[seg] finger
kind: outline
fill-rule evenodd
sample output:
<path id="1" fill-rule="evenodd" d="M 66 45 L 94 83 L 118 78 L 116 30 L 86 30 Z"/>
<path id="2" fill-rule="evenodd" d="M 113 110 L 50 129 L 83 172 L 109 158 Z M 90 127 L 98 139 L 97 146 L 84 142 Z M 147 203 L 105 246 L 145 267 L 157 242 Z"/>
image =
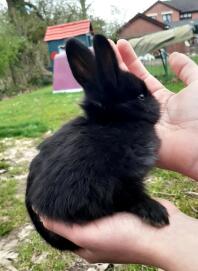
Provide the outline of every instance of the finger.
<path id="1" fill-rule="evenodd" d="M 118 40 L 117 45 L 118 49 L 123 60 L 126 65 L 130 71 L 143 80 L 148 76 L 148 72 L 144 66 L 138 58 L 135 52 L 129 43 L 125 40 L 121 40 Z"/>
<path id="2" fill-rule="evenodd" d="M 172 69 L 179 78 L 187 85 L 197 80 L 198 80 L 198 68 L 197 64 L 188 57 L 186 55 L 179 53 L 175 52 L 171 54 L 169 58 L 169 62 Z"/>
<path id="3" fill-rule="evenodd" d="M 109 41 L 116 55 L 116 57 L 118 61 L 119 66 L 122 70 L 127 71 L 128 71 L 127 67 L 123 61 L 121 56 L 116 45 L 113 41 L 109 39 L 108 41 Z"/>
<path id="4" fill-rule="evenodd" d="M 87 249 L 79 249 L 75 251 L 74 252 L 74 253 L 84 259 L 88 262 L 90 263 L 94 263 L 98 262 L 97 258 L 96 257 L 95 253 L 94 253 L 91 251 Z"/>
<path id="5" fill-rule="evenodd" d="M 97 228 L 95 221 L 89 224 L 84 225 L 72 224 L 67 224 L 60 222 L 53 221 L 45 218 L 42 218 L 41 220 L 45 228 L 69 240 L 79 246 L 84 248 L 90 245 L 95 245 L 95 238 L 96 233 L 95 229 Z M 92 235 L 92 230 L 94 234 L 95 232 L 95 236 L 93 233 Z"/>
<path id="6" fill-rule="evenodd" d="M 150 91 L 153 93 L 159 90 L 165 90 L 165 87 L 154 77 L 149 73 L 142 63 L 138 58 L 131 45 L 125 40 L 119 40 L 117 43 L 117 45 L 118 49 L 123 61 L 126 65 L 129 71 L 131 72 L 144 81 Z"/>
<path id="7" fill-rule="evenodd" d="M 76 235 L 76 229 L 75 231 L 76 224 L 75 226 L 62 223 L 63 222 L 58 222 L 47 219 L 42 217 L 41 220 L 45 228 L 69 240 L 77 245 L 79 245 L 78 235 L 77 237 Z"/>

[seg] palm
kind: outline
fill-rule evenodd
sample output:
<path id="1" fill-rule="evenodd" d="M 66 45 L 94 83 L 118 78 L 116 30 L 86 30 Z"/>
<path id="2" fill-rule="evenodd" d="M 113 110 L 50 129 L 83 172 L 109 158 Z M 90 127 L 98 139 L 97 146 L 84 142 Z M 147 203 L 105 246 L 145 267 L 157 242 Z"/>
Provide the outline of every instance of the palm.
<path id="1" fill-rule="evenodd" d="M 175 94 L 167 89 L 155 78 L 149 73 L 139 60 L 130 46 L 126 41 L 120 40 L 116 46 L 112 43 L 121 68 L 129 71 L 133 73 L 144 81 L 149 89 L 160 103 L 161 105 L 161 118 L 156 127 L 157 131 L 162 143 L 159 154 L 159 166 L 166 168 L 170 168 L 188 175 L 196 179 L 198 175 L 198 143 L 197 139 L 198 129 L 198 69 L 197 65 L 184 55 L 176 53 L 170 57 L 170 64 L 177 76 L 188 86 L 177 94 Z M 182 169 L 185 164 L 186 171 Z M 180 160 L 180 164 L 178 167 L 178 160 Z M 189 168 L 191 168 L 191 173 L 189 174 Z"/>
<path id="2" fill-rule="evenodd" d="M 187 87 L 183 90 L 177 94 L 170 93 L 164 90 L 163 97 L 163 101 L 161 118 L 157 126 L 157 131 L 162 141 L 161 150 L 160 148 L 159 164 L 166 168 L 169 168 L 168 164 L 171 163 L 171 165 L 176 164 L 177 160 L 180 160 L 182 164 L 186 166 L 186 171 L 190 168 L 194 169 L 194 174 L 190 176 L 196 179 L 197 174 L 196 165 L 198 158 L 198 143 L 197 139 L 198 129 L 198 109 L 197 105 L 198 95 L 195 84 L 193 83 Z M 181 169 L 175 166 L 175 170 L 181 171 Z M 158 93 L 158 99 L 160 102 L 160 96 Z M 182 173 L 188 173 L 183 171 Z"/>
<path id="3" fill-rule="evenodd" d="M 156 241 L 156 236 L 161 232 L 165 231 L 170 227 L 165 227 L 159 230 L 141 221 L 138 217 L 132 214 L 124 213 L 118 213 L 111 216 L 99 219 L 86 225 L 82 226 L 76 224 L 69 226 L 59 222 L 44 220 L 44 224 L 50 231 L 54 231 L 65 238 L 70 240 L 82 248 L 74 252 L 89 262 L 102 262 L 125 263 L 131 262 L 136 263 L 151 264 L 158 265 L 154 262 L 151 263 L 147 257 L 148 251 L 152 249 L 151 244 Z M 179 213 L 178 209 L 168 201 L 160 200 L 161 203 L 167 208 L 173 225 L 174 225 Z M 156 255 L 156 250 L 149 254 Z"/>
<path id="4" fill-rule="evenodd" d="M 188 86 L 180 92 L 177 94 L 172 96 L 168 101 L 166 110 L 169 117 L 170 124 L 171 123 L 177 125 L 179 125 L 184 128 L 187 126 L 188 127 L 196 128 L 198 120 L 198 93 L 197 89 L 198 85 L 197 82 L 193 82 Z"/>

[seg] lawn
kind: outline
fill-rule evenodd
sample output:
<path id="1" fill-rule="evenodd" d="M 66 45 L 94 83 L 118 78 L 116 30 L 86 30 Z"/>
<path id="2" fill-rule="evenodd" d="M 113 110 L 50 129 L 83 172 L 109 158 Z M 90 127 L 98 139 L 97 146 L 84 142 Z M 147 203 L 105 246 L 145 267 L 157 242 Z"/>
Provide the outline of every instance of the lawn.
<path id="1" fill-rule="evenodd" d="M 78 105 L 82 98 L 82 93 L 66 94 L 52 94 L 52 90 L 50 86 L 30 93 L 26 93 L 6 100 L 0 101 L 0 138 L 9 137 L 37 137 L 48 131 L 53 131 L 59 127 L 65 122 L 78 114 L 82 111 Z M 184 85 L 179 81 L 173 84 L 173 83 L 169 81 L 165 83 L 168 88 L 175 92 L 179 91 Z"/>
<path id="2" fill-rule="evenodd" d="M 80 112 L 80 108 L 78 107 L 78 103 L 82 94 L 63 94 L 53 95 L 52 92 L 51 87 L 47 87 L 42 89 L 14 97 L 0 102 L 0 137 L 4 138 L 5 137 L 21 136 L 28 137 L 35 137 L 40 135 L 47 131 L 56 129 L 58 127 L 64 122 L 69 119 L 73 117 Z"/>
<path id="3" fill-rule="evenodd" d="M 19 144 L 23 144 L 26 139 L 34 141 L 33 149 L 41 139 L 44 134 L 49 131 L 54 131 L 65 122 L 81 113 L 81 109 L 78 105 L 82 98 L 82 93 L 68 94 L 52 94 L 51 86 L 32 92 L 17 96 L 10 99 L 6 99 L 0 102 L 0 153 L 4 153 L 8 147 L 5 143 L 5 138 L 9 138 L 9 148 L 14 148 L 15 140 L 19 140 Z M 27 163 L 18 164 L 16 160 L 12 165 L 9 159 L 0 159 L 0 170 L 6 171 L 6 177 L 2 178 L 0 182 L 0 241 L 29 221 L 24 206 L 24 195 L 22 190 L 19 195 L 19 185 L 18 176 L 27 174 L 28 168 Z M 66 253 L 62 254 L 52 249 L 43 242 L 35 232 L 17 246 L 16 250 L 18 254 L 17 260 L 14 262 L 14 266 L 20 271 L 32 270 L 37 271 L 43 270 L 56 271 L 69 270 L 74 258 L 71 254 Z M 198 218 L 198 203 L 196 199 L 189 197 L 187 192 L 197 192 L 197 184 L 179 174 L 164 170 L 154 169 L 147 184 L 151 194 L 156 197 L 162 197 L 170 200 L 185 213 L 194 217 Z M 121 271 L 156 271 L 156 268 L 134 265 L 129 265 L 115 269 Z M 182 83 L 178 81 L 173 83 L 171 78 L 171 81 L 165 83 L 168 88 L 176 92 L 182 88 Z M 0 271 L 5 271 L 0 266 Z"/>

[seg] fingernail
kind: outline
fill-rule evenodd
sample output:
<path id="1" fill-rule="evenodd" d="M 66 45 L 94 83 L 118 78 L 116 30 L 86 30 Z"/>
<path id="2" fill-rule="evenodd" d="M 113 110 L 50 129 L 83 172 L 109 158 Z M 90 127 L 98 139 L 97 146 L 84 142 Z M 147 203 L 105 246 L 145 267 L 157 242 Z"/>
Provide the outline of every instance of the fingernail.
<path id="1" fill-rule="evenodd" d="M 49 227 L 48 223 L 44 217 L 40 217 L 40 221 L 46 229 L 47 228 Z"/>

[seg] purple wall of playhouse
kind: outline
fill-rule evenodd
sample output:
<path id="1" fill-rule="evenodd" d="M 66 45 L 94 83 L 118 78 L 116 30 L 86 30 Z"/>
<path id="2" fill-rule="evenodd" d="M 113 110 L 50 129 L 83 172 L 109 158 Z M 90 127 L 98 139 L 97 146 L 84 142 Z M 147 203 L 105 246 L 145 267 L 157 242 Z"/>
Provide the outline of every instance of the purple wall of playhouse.
<path id="1" fill-rule="evenodd" d="M 69 65 L 66 54 L 64 50 L 63 49 L 60 53 L 55 56 L 54 61 L 53 83 L 53 91 L 54 93 L 67 92 L 77 92 L 82 91 L 82 88 L 74 78 Z"/>

